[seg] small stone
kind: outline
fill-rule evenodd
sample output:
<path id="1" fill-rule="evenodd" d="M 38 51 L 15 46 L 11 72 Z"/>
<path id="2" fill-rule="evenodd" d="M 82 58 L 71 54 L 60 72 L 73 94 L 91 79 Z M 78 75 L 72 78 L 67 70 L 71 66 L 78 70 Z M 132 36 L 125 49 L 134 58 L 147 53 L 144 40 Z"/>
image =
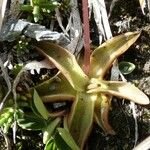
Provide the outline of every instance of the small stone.
<path id="1" fill-rule="evenodd" d="M 144 66 L 143 71 L 146 73 L 150 73 L 150 60 L 146 62 Z"/>
<path id="2" fill-rule="evenodd" d="M 140 89 L 146 94 L 149 96 L 150 96 L 150 77 L 146 77 L 148 78 L 143 78 L 143 79 L 139 81 L 139 86 L 138 84 L 139 89 Z"/>

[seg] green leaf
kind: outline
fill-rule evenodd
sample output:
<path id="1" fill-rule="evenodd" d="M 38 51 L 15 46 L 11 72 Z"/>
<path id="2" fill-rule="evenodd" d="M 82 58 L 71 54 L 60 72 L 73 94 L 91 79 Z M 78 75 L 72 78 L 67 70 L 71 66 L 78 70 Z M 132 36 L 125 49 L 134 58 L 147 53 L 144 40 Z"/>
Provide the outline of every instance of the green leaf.
<path id="1" fill-rule="evenodd" d="M 59 76 L 55 76 L 48 80 L 34 87 L 41 97 L 41 98 L 44 103 L 49 102 L 55 102 L 59 100 L 60 101 L 72 100 L 76 98 L 75 97 L 76 92 L 72 87 L 70 84 L 62 74 L 57 75 Z M 33 89 L 30 89 L 30 91 L 31 93 Z"/>
<path id="2" fill-rule="evenodd" d="M 99 93 L 99 92 L 110 95 L 116 96 L 122 98 L 127 99 L 139 104 L 145 105 L 149 104 L 149 98 L 140 90 L 132 84 L 126 82 L 118 81 L 100 81 L 100 85 L 104 85 L 93 89 L 89 89 L 91 90 L 87 91 L 87 93 Z"/>
<path id="3" fill-rule="evenodd" d="M 13 121 L 14 117 L 12 114 L 11 118 L 10 116 L 6 122 L 5 124 L 4 122 L 3 128 L 4 126 L 3 131 L 4 133 L 8 133 L 9 130 L 13 124 L 14 120 Z"/>
<path id="4" fill-rule="evenodd" d="M 76 100 L 73 102 L 70 115 L 69 118 L 69 123 L 68 127 L 71 134 L 78 146 L 80 146 L 81 150 L 83 148 L 85 141 L 86 141 L 92 126 L 94 109 L 94 104 L 96 100 L 97 96 L 95 94 L 77 93 Z"/>
<path id="5" fill-rule="evenodd" d="M 27 130 L 41 130 L 46 127 L 46 121 L 45 120 L 34 115 L 30 114 L 31 115 L 23 115 L 22 117 L 18 117 L 17 122 L 20 127 Z"/>
<path id="6" fill-rule="evenodd" d="M 46 144 L 48 140 L 49 140 L 53 133 L 56 127 L 57 127 L 61 120 L 61 118 L 57 118 L 52 121 L 50 121 L 46 128 L 43 129 L 43 143 Z"/>
<path id="7" fill-rule="evenodd" d="M 47 120 L 49 118 L 49 114 L 44 105 L 36 90 L 34 90 L 33 96 L 33 100 L 36 108 L 43 118 Z"/>
<path id="8" fill-rule="evenodd" d="M 112 97 L 107 95 L 107 96 L 103 94 L 98 94 L 98 97 L 95 104 L 94 115 L 95 120 L 98 125 L 108 134 L 110 134 L 114 135 L 115 133 L 112 127 L 110 126 L 109 121 L 109 112 L 111 105 L 111 101 Z"/>
<path id="9" fill-rule="evenodd" d="M 57 8 L 59 5 L 59 3 L 47 3 L 49 4 L 44 4 L 38 5 L 42 8 L 47 9 L 51 11 L 54 11 L 56 7 Z"/>
<path id="10" fill-rule="evenodd" d="M 10 108 L 5 108 L 0 114 L 0 127 L 1 127 L 6 123 L 7 123 L 9 119 L 15 117 L 13 116 L 14 112 L 14 110 L 11 106 Z"/>
<path id="11" fill-rule="evenodd" d="M 73 150 L 80 150 L 80 149 L 76 144 L 73 138 L 67 129 L 61 128 L 56 129 L 58 130 L 59 134 L 69 147 Z"/>
<path id="12" fill-rule="evenodd" d="M 50 138 L 48 142 L 46 144 L 44 148 L 44 150 L 59 150 L 57 147 L 57 146 L 54 139 L 52 138 Z"/>
<path id="13" fill-rule="evenodd" d="M 98 78 L 102 79 L 103 78 L 105 74 L 108 70 L 115 59 L 126 51 L 137 39 L 140 35 L 140 33 L 138 32 L 130 32 L 114 37 L 111 39 L 107 41 L 94 50 L 91 56 L 90 73 L 90 77 L 94 78 Z"/>
<path id="14" fill-rule="evenodd" d="M 119 63 L 119 69 L 122 73 L 122 74 L 126 75 L 129 74 L 135 69 L 135 65 L 132 63 L 124 61 L 123 61 Z"/>
<path id="15" fill-rule="evenodd" d="M 88 78 L 82 70 L 78 64 L 75 58 L 75 56 L 65 49 L 55 44 L 44 41 L 41 42 L 35 43 L 36 47 L 37 45 L 36 49 L 46 56 L 61 72 L 67 79 L 69 81 L 73 88 L 79 91 L 84 91 L 86 84 L 87 86 Z"/>
<path id="16" fill-rule="evenodd" d="M 20 8 L 21 12 L 22 11 L 32 12 L 33 8 L 31 5 L 21 5 Z"/>

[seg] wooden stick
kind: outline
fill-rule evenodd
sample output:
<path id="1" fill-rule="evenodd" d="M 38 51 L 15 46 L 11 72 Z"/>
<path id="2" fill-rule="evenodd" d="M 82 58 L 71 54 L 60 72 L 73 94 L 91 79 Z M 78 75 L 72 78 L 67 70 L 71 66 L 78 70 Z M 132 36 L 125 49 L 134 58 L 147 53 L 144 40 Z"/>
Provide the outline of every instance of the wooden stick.
<path id="1" fill-rule="evenodd" d="M 89 17 L 88 4 L 88 0 L 82 0 L 82 6 L 83 22 L 83 30 L 84 46 L 84 54 L 83 67 L 83 71 L 87 74 L 89 73 L 90 57 L 91 50 L 90 49 L 90 32 L 89 21 Z"/>

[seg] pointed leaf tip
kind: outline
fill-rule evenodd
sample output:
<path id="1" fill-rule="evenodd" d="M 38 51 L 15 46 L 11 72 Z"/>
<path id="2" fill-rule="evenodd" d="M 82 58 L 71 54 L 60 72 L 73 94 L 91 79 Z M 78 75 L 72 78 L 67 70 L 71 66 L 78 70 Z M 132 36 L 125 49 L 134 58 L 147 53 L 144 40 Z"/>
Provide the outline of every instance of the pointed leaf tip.
<path id="1" fill-rule="evenodd" d="M 89 90 L 88 93 L 95 93 L 93 92 L 97 93 L 99 92 L 115 96 L 122 98 L 127 99 L 139 104 L 144 105 L 148 105 L 150 102 L 148 97 L 140 90 L 132 84 L 130 83 L 119 81 L 101 81 L 101 84 L 106 85 L 102 87 L 99 87 L 92 89 Z"/>
<path id="2" fill-rule="evenodd" d="M 42 101 L 36 90 L 34 88 L 33 98 L 34 104 L 37 110 L 43 118 L 47 120 L 49 118 L 49 114 Z"/>
<path id="3" fill-rule="evenodd" d="M 111 81 L 109 82 L 109 86 L 108 90 L 110 93 L 110 94 L 120 97 L 131 100 L 132 101 L 139 104 L 144 105 L 148 105 L 150 102 L 149 103 L 149 98 L 140 90 L 132 84 L 124 82 L 118 82 L 120 81 L 116 82 Z"/>
<path id="4" fill-rule="evenodd" d="M 105 74 L 110 67 L 114 60 L 122 54 L 137 40 L 140 35 L 140 32 L 127 32 L 127 33 L 114 37 L 104 43 L 94 50 L 91 56 L 90 73 L 90 77 L 99 78 L 103 78 Z"/>
<path id="5" fill-rule="evenodd" d="M 80 67 L 76 60 L 75 56 L 68 51 L 62 47 L 58 46 L 59 45 L 54 44 L 44 41 L 40 42 L 34 44 L 37 45 L 36 49 L 46 56 L 49 60 L 51 62 L 56 66 L 67 79 L 69 81 L 73 88 L 79 91 L 83 91 L 88 81 L 88 78 Z"/>

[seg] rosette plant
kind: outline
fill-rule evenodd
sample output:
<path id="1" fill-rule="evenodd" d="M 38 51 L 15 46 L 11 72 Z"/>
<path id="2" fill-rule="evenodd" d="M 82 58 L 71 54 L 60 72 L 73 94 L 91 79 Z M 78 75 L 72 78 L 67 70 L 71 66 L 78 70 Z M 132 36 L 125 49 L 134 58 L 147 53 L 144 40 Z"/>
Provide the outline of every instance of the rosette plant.
<path id="1" fill-rule="evenodd" d="M 34 43 L 36 49 L 46 57 L 51 62 L 59 69 L 60 73 L 55 76 L 49 80 L 42 83 L 34 87 L 40 96 L 44 104 L 50 103 L 52 104 L 59 103 L 70 102 L 70 108 L 56 112 L 50 112 L 50 116 L 57 117 L 65 120 L 64 128 L 67 128 L 67 130 L 73 139 L 79 149 L 83 149 L 86 141 L 89 135 L 92 128 L 93 122 L 96 122 L 106 133 L 113 134 L 115 133 L 109 123 L 108 117 L 111 104 L 111 97 L 114 96 L 132 101 L 139 104 L 144 105 L 149 104 L 149 99 L 145 94 L 132 84 L 130 83 L 119 81 L 106 81 L 105 78 L 106 73 L 108 72 L 114 60 L 122 54 L 136 41 L 140 34 L 139 32 L 130 32 L 114 37 L 101 45 L 94 50 L 91 54 L 90 58 L 89 75 L 85 74 L 78 63 L 74 55 L 67 50 L 55 44 L 50 43 L 46 41 L 36 42 Z M 69 137 L 68 142 L 69 144 Z"/>

